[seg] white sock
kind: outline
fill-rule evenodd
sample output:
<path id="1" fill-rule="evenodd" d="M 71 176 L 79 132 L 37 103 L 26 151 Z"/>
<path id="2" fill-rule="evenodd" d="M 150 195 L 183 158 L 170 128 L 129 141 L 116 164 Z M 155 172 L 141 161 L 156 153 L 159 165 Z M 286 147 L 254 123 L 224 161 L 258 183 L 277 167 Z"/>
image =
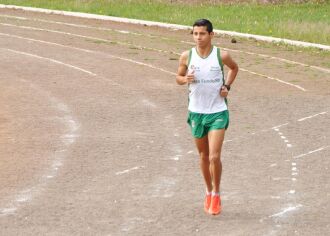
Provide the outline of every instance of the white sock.
<path id="1" fill-rule="evenodd" d="M 212 196 L 219 196 L 221 194 L 218 192 L 212 192 Z"/>

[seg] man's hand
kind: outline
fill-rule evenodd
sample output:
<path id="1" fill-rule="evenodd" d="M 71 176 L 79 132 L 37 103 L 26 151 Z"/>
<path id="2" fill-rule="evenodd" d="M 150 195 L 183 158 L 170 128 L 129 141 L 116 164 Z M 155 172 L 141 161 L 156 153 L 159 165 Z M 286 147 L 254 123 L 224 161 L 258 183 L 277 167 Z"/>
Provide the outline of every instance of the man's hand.
<path id="1" fill-rule="evenodd" d="M 220 90 L 220 96 L 226 98 L 228 94 L 228 90 L 226 86 L 222 86 Z"/>
<path id="2" fill-rule="evenodd" d="M 189 84 L 194 83 L 194 72 L 196 71 L 193 71 L 189 73 L 186 75 L 186 82 Z"/>

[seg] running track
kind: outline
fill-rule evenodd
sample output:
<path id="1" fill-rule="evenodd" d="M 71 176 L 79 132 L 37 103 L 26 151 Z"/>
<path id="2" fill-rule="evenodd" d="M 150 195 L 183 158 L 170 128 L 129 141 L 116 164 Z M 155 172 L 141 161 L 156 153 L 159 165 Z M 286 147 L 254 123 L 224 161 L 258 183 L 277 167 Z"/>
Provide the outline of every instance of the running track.
<path id="1" fill-rule="evenodd" d="M 174 84 L 179 53 L 192 47 L 191 35 L 187 32 L 93 20 L 10 10 L 0 10 L 1 89 L 0 134 L 0 235 L 7 235 L 264 235 L 326 235 L 330 230 L 329 180 L 330 130 L 330 77 L 329 58 L 301 52 L 293 52 L 267 45 L 263 46 L 247 41 L 231 44 L 228 38 L 216 37 L 215 44 L 229 51 L 240 66 L 241 70 L 230 94 L 231 124 L 226 136 L 223 154 L 224 172 L 222 182 L 223 212 L 219 217 L 206 216 L 202 209 L 203 184 L 198 167 L 198 157 L 186 122 L 187 89 Z"/>

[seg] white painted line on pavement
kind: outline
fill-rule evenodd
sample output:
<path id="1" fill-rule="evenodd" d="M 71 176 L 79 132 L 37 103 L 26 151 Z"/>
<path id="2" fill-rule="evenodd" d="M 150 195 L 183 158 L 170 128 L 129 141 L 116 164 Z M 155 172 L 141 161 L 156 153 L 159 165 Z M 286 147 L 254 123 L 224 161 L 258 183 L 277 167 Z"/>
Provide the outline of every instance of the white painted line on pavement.
<path id="1" fill-rule="evenodd" d="M 126 43 L 118 41 L 114 41 L 101 38 L 88 36 L 61 31 L 46 29 L 34 27 L 26 26 L 20 26 L 12 24 L 4 23 L 0 23 L 0 25 L 25 29 L 38 31 L 42 31 L 49 32 L 53 33 L 66 35 L 73 36 L 81 38 L 103 42 L 112 44 L 116 44 L 121 45 L 134 47 L 134 48 L 142 50 L 147 50 L 159 52 L 164 53 L 179 55 L 178 53 L 164 50 L 146 47 L 129 43 Z"/>
<path id="2" fill-rule="evenodd" d="M 156 108 L 158 106 L 156 104 L 147 99 L 143 99 L 142 102 L 145 106 L 153 108 Z"/>
<path id="3" fill-rule="evenodd" d="M 6 48 L 0 48 L 1 49 L 9 51 L 14 53 L 28 56 L 36 58 L 45 60 L 58 64 L 71 68 L 72 68 L 79 71 L 86 73 L 93 76 L 95 76 L 97 75 L 89 71 L 83 69 L 76 66 L 71 65 L 54 59 L 44 57 L 33 54 L 28 53 L 20 51 L 18 51 Z"/>
<path id="4" fill-rule="evenodd" d="M 278 131 L 278 128 L 288 125 L 290 123 L 283 123 L 285 124 L 278 125 L 271 128 L 271 129 L 275 129 L 273 130 Z"/>
<path id="5" fill-rule="evenodd" d="M 280 212 L 277 213 L 269 216 L 269 218 L 277 217 L 281 217 L 285 215 L 286 213 L 294 211 L 300 208 L 301 207 L 303 206 L 300 204 L 296 205 L 298 206 L 292 206 L 285 209 Z"/>
<path id="6" fill-rule="evenodd" d="M 141 20 L 124 18 L 108 16 L 99 15 L 86 13 L 73 12 L 54 10 L 45 9 L 39 8 L 25 7 L 10 5 L 6 5 L 0 4 L 0 8 L 14 9 L 18 9 L 28 11 L 57 14 L 61 15 L 79 17 L 91 19 L 108 20 L 118 22 L 136 24 L 140 24 L 150 26 L 155 26 L 173 29 L 191 30 L 192 28 L 191 26 L 187 26 L 174 24 L 169 24 L 160 22 L 156 22 Z M 232 36 L 247 38 L 251 38 L 262 41 L 269 42 L 283 43 L 297 46 L 308 47 L 312 47 L 319 48 L 325 50 L 330 50 L 330 46 L 313 43 L 299 41 L 280 38 L 242 33 L 230 31 L 218 30 L 214 30 L 215 33 Z"/>
<path id="7" fill-rule="evenodd" d="M 9 15 L 2 15 L 0 17 L 18 19 L 28 21 L 28 20 L 33 21 L 45 22 L 46 23 L 56 24 L 75 27 L 79 28 L 94 29 L 104 31 L 108 31 L 120 33 L 124 34 L 128 34 L 140 36 L 146 36 L 152 38 L 158 38 L 170 41 L 173 41 L 173 39 L 164 37 L 147 34 L 143 34 L 125 30 L 118 30 L 101 27 L 96 27 L 78 24 L 69 23 L 65 22 L 61 22 L 48 20 L 45 20 L 37 18 L 30 18 L 20 17 Z M 221 49 L 234 52 L 242 53 L 250 55 L 256 55 L 261 57 L 270 59 L 284 62 L 290 64 L 299 65 L 305 67 L 312 68 L 323 72 L 330 73 L 330 69 L 323 68 L 318 66 L 310 65 L 303 63 L 274 56 L 246 51 L 234 49 L 232 49 L 220 47 Z M 195 43 L 184 41 L 179 41 L 179 42 L 184 44 L 195 45 Z"/>
<path id="8" fill-rule="evenodd" d="M 275 80 L 281 83 L 286 84 L 290 86 L 292 86 L 302 91 L 306 92 L 307 90 L 304 88 L 298 85 L 293 84 L 282 80 L 274 77 L 272 77 L 259 73 L 244 69 L 245 68 L 240 68 L 241 71 L 244 71 L 252 74 L 257 75 L 261 77 L 263 77 L 271 80 Z"/>
<path id="9" fill-rule="evenodd" d="M 310 151 L 306 153 L 301 154 L 293 157 L 293 158 L 297 159 L 311 154 L 322 151 L 329 148 L 330 146 L 324 146 L 322 147 L 321 147 L 315 150 Z"/>
<path id="10" fill-rule="evenodd" d="M 58 172 L 59 167 L 63 165 L 63 159 L 67 156 L 68 146 L 75 142 L 77 137 L 80 137 L 77 133 L 79 126 L 77 121 L 71 116 L 71 112 L 67 105 L 59 101 L 59 100 L 30 82 L 23 79 L 21 79 L 21 83 L 28 83 L 29 87 L 45 95 L 48 99 L 50 103 L 54 108 L 62 113 L 62 117 L 60 119 L 61 123 L 66 126 L 68 131 L 63 136 L 70 136 L 70 143 L 65 139 L 64 141 L 62 137 L 59 137 L 67 148 L 60 147 L 60 149 L 54 151 L 54 155 L 53 160 L 49 168 L 44 169 L 45 174 L 42 175 L 40 182 L 30 187 L 19 192 L 9 204 L 9 207 L 0 208 L 0 217 L 12 214 L 15 214 L 16 211 L 25 204 L 29 202 L 44 189 L 50 179 L 55 178 Z M 7 50 L 12 52 L 12 50 Z"/>
<path id="11" fill-rule="evenodd" d="M 278 57 L 274 56 L 272 56 L 264 54 L 257 53 L 246 51 L 233 49 L 225 48 L 221 48 L 228 51 L 229 51 L 242 53 L 250 55 L 255 55 L 257 56 L 266 58 L 278 61 L 281 61 L 289 64 L 298 65 L 309 68 L 312 68 L 326 73 L 330 73 L 330 69 L 325 68 L 317 66 L 311 65 L 310 65 L 303 63 Z"/>
<path id="12" fill-rule="evenodd" d="M 130 62 L 136 64 L 144 66 L 161 71 L 168 74 L 172 75 L 176 75 L 177 74 L 172 72 L 159 67 L 153 66 L 153 65 L 141 62 L 127 58 L 116 56 L 109 54 L 96 51 L 94 51 L 86 49 L 74 47 L 60 44 L 46 41 L 38 40 L 30 38 L 23 37 L 9 34 L 0 33 L 0 35 L 17 38 L 41 43 L 46 44 L 68 48 L 89 53 L 102 55 L 111 58 L 113 58 Z"/>
<path id="13" fill-rule="evenodd" d="M 139 169 L 144 168 L 144 166 L 137 166 L 126 170 L 117 172 L 114 174 L 119 175 L 120 175 L 128 173 L 134 170 L 138 170 Z"/>
<path id="14" fill-rule="evenodd" d="M 309 119 L 313 118 L 317 116 L 327 114 L 327 112 L 323 112 L 319 113 L 306 117 L 299 119 L 298 118 L 298 122 L 299 122 Z"/>
<path id="15" fill-rule="evenodd" d="M 20 28 L 25 29 L 41 31 L 49 32 L 67 35 L 84 38 L 94 40 L 102 41 L 110 43 L 115 43 L 120 45 L 133 46 L 137 48 L 138 49 L 150 50 L 159 52 L 164 53 L 170 53 L 178 55 L 180 55 L 179 53 L 163 50 L 145 47 L 143 46 L 126 43 L 99 38 L 76 34 L 71 33 L 62 31 L 58 31 L 40 28 L 24 26 L 19 26 L 11 24 L 4 23 L 0 23 L 0 25 L 1 25 Z M 307 90 L 302 87 L 298 85 L 293 84 L 274 77 L 272 77 L 259 73 L 255 72 L 242 68 L 238 70 L 245 72 L 262 77 L 272 80 L 278 81 L 278 82 L 289 85 L 290 86 L 296 87 L 296 88 L 305 92 Z M 176 75 L 176 73 L 170 72 L 172 75 Z"/>

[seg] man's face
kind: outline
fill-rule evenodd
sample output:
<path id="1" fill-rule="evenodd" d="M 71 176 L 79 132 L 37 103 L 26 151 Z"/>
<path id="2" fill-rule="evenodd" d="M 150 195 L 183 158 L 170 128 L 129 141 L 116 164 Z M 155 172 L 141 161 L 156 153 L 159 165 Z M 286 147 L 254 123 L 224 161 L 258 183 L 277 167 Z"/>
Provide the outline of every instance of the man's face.
<path id="1" fill-rule="evenodd" d="M 195 42 L 197 46 L 202 47 L 206 46 L 209 44 L 211 44 L 211 39 L 212 39 L 214 34 L 213 32 L 209 33 L 206 26 L 195 26 L 193 29 L 193 37 Z"/>

